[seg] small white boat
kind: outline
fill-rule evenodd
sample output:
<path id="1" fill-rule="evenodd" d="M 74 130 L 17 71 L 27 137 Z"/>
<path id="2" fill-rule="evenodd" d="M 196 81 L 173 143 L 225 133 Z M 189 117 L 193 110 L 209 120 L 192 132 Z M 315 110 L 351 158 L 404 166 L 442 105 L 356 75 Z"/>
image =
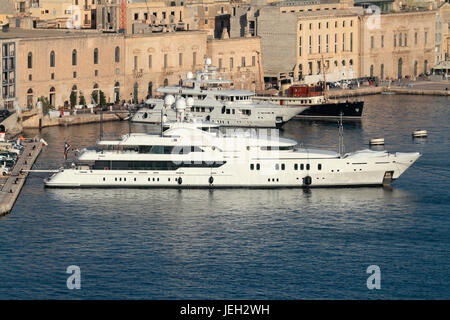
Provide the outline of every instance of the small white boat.
<path id="1" fill-rule="evenodd" d="M 414 130 L 412 134 L 414 138 L 420 138 L 427 137 L 428 133 L 427 134 L 427 130 L 424 130 L 420 129 L 418 130 Z"/>
<path id="2" fill-rule="evenodd" d="M 385 141 L 384 138 L 380 138 L 377 137 L 373 138 L 369 141 L 370 146 L 371 145 L 384 145 Z"/>

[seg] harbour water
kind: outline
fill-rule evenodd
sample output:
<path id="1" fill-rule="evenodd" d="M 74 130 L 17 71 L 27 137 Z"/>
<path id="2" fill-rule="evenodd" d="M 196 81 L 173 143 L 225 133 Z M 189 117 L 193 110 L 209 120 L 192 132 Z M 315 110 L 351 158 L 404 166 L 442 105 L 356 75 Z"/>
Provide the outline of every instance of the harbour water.
<path id="1" fill-rule="evenodd" d="M 346 152 L 368 147 L 368 140 L 376 136 L 385 138 L 387 149 L 393 151 L 418 151 L 424 154 L 391 188 L 364 188 L 252 190 L 243 189 L 217 190 L 121 189 L 44 189 L 42 180 L 46 174 L 31 174 L 11 214 L 0 219 L 0 299 L 378 299 L 450 299 L 450 263 L 450 105 L 448 97 L 378 95 L 365 98 L 365 113 L 361 122 L 345 123 L 344 130 Z M 80 148 L 94 145 L 99 133 L 99 123 L 68 127 L 54 127 L 25 132 L 26 137 L 40 134 L 49 144 L 43 151 L 34 167 L 41 169 L 58 168 L 63 162 L 63 145 L 65 140 Z M 291 121 L 283 128 L 282 136 L 302 141 L 306 145 L 337 149 L 338 129 L 336 122 Z M 81 270 L 81 290 L 68 290 L 66 267 L 77 264 Z M 368 290 L 366 268 L 371 265 L 379 265 L 381 272 L 381 290 Z M 129 132 L 127 122 L 103 123 L 104 132 Z M 429 130 L 429 138 L 414 141 L 410 134 L 417 128 Z M 156 126 L 137 124 L 131 126 L 134 132 L 158 131 Z"/>

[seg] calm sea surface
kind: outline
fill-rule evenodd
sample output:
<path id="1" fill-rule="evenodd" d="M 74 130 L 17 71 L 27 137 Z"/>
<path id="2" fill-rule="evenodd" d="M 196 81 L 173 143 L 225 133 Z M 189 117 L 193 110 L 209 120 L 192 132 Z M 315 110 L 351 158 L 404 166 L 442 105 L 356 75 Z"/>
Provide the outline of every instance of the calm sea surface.
<path id="1" fill-rule="evenodd" d="M 42 180 L 47 174 L 31 174 L 11 214 L 0 219 L 0 299 L 337 299 L 450 299 L 450 103 L 447 97 L 380 95 L 365 98 L 365 114 L 361 122 L 346 124 L 344 132 L 346 152 L 368 147 L 368 140 L 375 136 L 385 137 L 387 149 L 393 151 L 420 151 L 424 155 L 390 188 L 351 188 L 299 190 L 213 190 L 103 189 L 72 190 L 44 189 Z M 99 133 L 99 124 L 47 128 L 41 131 L 27 131 L 26 136 L 40 135 L 49 142 L 37 161 L 35 168 L 57 168 L 63 163 L 63 143 L 66 139 L 79 148 L 94 145 Z M 285 126 L 282 135 L 302 142 L 306 145 L 323 146 L 337 150 L 338 128 L 336 123 L 292 121 Z M 77 264 L 81 270 L 81 290 L 68 290 L 66 286 L 66 267 Z M 381 270 L 381 290 L 367 290 L 368 265 L 378 265 Z M 128 126 L 126 122 L 104 123 L 104 132 L 128 132 Z M 422 141 L 412 141 L 411 132 L 417 128 L 428 129 L 429 137 Z M 157 127 L 149 125 L 132 125 L 133 132 L 155 132 Z"/>

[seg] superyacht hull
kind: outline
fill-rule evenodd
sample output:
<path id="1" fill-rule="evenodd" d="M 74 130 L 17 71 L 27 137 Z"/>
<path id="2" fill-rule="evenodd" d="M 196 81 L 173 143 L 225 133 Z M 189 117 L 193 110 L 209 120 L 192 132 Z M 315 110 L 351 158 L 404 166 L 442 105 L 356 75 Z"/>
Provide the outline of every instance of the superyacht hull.
<path id="1" fill-rule="evenodd" d="M 199 121 L 205 121 L 217 123 L 222 127 L 250 127 L 273 128 L 280 127 L 301 112 L 308 108 L 304 106 L 287 106 L 283 108 L 274 107 L 270 108 L 255 108 L 250 115 L 237 114 L 237 110 L 233 108 L 227 108 L 224 112 L 215 108 L 209 112 L 203 112 L 189 111 L 191 117 Z M 130 121 L 138 123 L 148 123 L 157 124 L 161 122 L 161 116 L 162 112 L 167 121 L 177 121 L 177 115 L 175 111 L 171 109 L 165 110 L 161 108 L 144 108 L 137 111 Z M 206 107 L 199 107 L 199 110 L 206 110 Z"/>
<path id="2" fill-rule="evenodd" d="M 300 188 L 323 187 L 345 187 L 389 185 L 394 181 L 410 166 L 419 158 L 420 153 L 398 153 L 386 156 L 365 159 L 360 157 L 356 158 L 310 159 L 298 159 L 294 158 L 274 160 L 254 159 L 246 163 L 227 163 L 217 168 L 180 168 L 176 170 L 145 171 L 141 170 L 90 170 L 64 169 L 45 180 L 45 187 L 62 188 Z M 259 170 L 255 170 L 255 164 L 259 164 Z"/>

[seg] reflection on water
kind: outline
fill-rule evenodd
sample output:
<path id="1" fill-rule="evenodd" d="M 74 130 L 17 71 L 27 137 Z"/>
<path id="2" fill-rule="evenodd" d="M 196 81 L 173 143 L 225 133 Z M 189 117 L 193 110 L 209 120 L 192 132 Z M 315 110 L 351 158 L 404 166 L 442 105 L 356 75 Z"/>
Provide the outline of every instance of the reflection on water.
<path id="1" fill-rule="evenodd" d="M 249 189 L 199 190 L 148 189 L 44 189 L 42 181 L 46 174 L 31 174 L 10 216 L 0 218 L 1 245 L 0 298 L 69 298 L 98 299 L 102 298 L 165 299 L 221 299 L 386 298 L 450 298 L 449 280 L 450 258 L 450 204 L 449 103 L 446 97 L 388 96 L 366 96 L 364 116 L 361 122 L 344 122 L 346 152 L 368 147 L 368 140 L 375 136 L 384 137 L 388 151 L 420 151 L 424 155 L 390 188 L 355 188 L 254 190 Z M 35 166 L 41 168 L 57 168 L 63 164 L 63 146 L 65 139 L 78 148 L 94 146 L 99 135 L 99 124 L 46 128 L 41 131 L 29 130 L 25 136 L 41 135 L 50 144 L 43 151 Z M 338 150 L 338 124 L 333 122 L 307 121 L 292 121 L 287 123 L 281 135 L 308 145 Z M 380 265 L 382 275 L 382 291 L 369 291 L 366 287 L 366 267 L 372 264 Z M 66 266 L 79 265 L 82 271 L 82 290 L 75 292 L 66 289 Z M 104 134 L 127 134 L 130 128 L 126 122 L 103 123 Z M 131 124 L 132 132 L 159 133 L 159 127 L 144 124 Z M 411 132 L 419 128 L 428 130 L 429 136 L 424 140 L 412 139 Z"/>

